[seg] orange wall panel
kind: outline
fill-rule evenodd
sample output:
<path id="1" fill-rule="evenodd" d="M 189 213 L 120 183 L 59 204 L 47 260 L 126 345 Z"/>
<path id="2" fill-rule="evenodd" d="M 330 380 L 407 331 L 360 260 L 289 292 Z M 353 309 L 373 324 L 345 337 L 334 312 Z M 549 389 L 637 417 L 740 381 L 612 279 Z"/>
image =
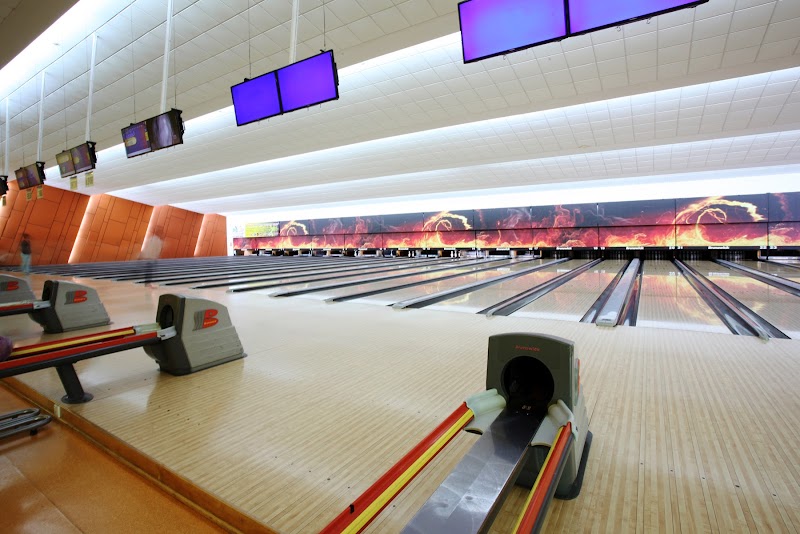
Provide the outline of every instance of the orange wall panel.
<path id="1" fill-rule="evenodd" d="M 145 242 L 153 235 L 157 235 L 163 242 L 160 257 L 165 258 L 192 257 L 194 253 L 202 224 L 203 218 L 202 214 L 170 206 L 156 206 L 153 210 L 147 230 Z"/>
<path id="2" fill-rule="evenodd" d="M 196 247 L 194 252 L 194 256 L 223 256 L 227 254 L 227 226 L 226 217 L 216 214 L 207 214 L 204 215 Z"/>
<path id="3" fill-rule="evenodd" d="M 11 265 L 19 265 L 19 245 L 23 232 L 31 235 L 32 265 L 66 263 L 74 244 L 77 234 L 77 229 L 84 216 L 89 200 L 89 196 L 44 185 L 43 190 L 43 198 L 37 200 L 35 192 L 32 200 L 28 201 L 25 192 L 20 192 L 15 181 L 10 181 L 6 200 L 6 206 L 0 207 L 0 264 Z"/>
<path id="4" fill-rule="evenodd" d="M 69 259 L 70 263 L 131 260 L 138 258 L 153 209 L 153 207 L 104 194 L 92 196 L 85 210 L 85 215 L 79 223 L 79 229 L 76 233 L 75 245 Z"/>

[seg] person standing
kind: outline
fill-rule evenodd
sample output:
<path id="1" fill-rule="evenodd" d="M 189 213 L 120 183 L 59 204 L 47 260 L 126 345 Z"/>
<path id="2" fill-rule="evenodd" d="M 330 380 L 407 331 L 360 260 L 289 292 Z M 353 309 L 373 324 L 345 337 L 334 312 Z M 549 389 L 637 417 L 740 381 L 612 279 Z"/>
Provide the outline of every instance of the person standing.
<path id="1" fill-rule="evenodd" d="M 20 243 L 21 269 L 25 274 L 29 274 L 31 265 L 31 249 L 30 236 L 26 233 L 22 233 L 22 239 Z"/>
<path id="2" fill-rule="evenodd" d="M 160 256 L 163 245 L 161 238 L 157 234 L 153 233 L 147 240 L 140 253 L 140 259 L 146 260 L 145 271 L 145 278 L 144 282 L 147 287 L 155 287 L 152 281 L 156 265 L 156 261 Z"/>

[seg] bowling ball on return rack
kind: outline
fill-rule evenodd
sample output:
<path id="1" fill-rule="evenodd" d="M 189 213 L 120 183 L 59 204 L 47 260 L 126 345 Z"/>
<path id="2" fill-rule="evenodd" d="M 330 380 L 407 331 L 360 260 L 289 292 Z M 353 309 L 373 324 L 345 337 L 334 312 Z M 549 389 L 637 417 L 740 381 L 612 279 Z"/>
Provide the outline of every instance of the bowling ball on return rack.
<path id="1" fill-rule="evenodd" d="M 5 336 L 0 336 L 0 362 L 4 361 L 9 358 L 12 352 L 13 348 L 13 343 L 11 339 Z"/>

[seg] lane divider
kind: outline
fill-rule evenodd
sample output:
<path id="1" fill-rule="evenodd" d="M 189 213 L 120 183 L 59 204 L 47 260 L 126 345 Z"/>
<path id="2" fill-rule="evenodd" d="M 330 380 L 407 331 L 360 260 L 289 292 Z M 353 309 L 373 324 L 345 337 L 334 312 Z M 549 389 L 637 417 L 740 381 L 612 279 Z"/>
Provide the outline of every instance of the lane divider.
<path id="1" fill-rule="evenodd" d="M 553 445 L 550 449 L 544 463 L 526 500 L 522 513 L 518 518 L 513 530 L 514 534 L 526 534 L 539 532 L 544 521 L 548 505 L 551 501 L 560 477 L 568 453 L 574 438 L 572 431 L 572 424 L 568 422 L 558 430 Z"/>
<path id="2" fill-rule="evenodd" d="M 337 534 L 341 533 L 354 534 L 362 531 L 413 479 L 473 418 L 473 412 L 464 403 L 422 440 L 321 531 L 321 534 Z"/>

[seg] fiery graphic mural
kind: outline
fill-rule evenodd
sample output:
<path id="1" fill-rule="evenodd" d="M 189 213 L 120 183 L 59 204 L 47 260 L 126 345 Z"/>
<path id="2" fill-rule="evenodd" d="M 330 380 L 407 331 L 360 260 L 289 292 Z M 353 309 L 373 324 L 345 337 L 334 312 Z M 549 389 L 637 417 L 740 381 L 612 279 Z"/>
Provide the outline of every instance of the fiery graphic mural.
<path id="1" fill-rule="evenodd" d="M 601 226 L 638 226 L 661 225 L 673 225 L 675 218 L 675 199 L 657 200 L 602 203 L 598 205 L 598 216 Z"/>
<path id="2" fill-rule="evenodd" d="M 481 248 L 529 248 L 534 246 L 534 231 L 531 229 L 521 229 L 517 230 L 498 230 L 490 231 L 488 230 L 476 232 L 475 242 L 475 246 Z"/>
<path id="3" fill-rule="evenodd" d="M 352 233 L 355 219 L 351 217 L 344 217 L 340 218 L 336 218 L 316 219 L 309 221 L 308 229 L 310 235 L 342 235 Z"/>
<path id="4" fill-rule="evenodd" d="M 424 248 L 424 234 L 421 232 L 402 232 L 400 233 L 390 233 L 382 234 L 383 240 L 384 248 Z"/>
<path id="5" fill-rule="evenodd" d="M 382 232 L 423 232 L 424 214 L 420 213 L 413 214 L 402 214 L 384 215 L 382 218 Z"/>
<path id="6" fill-rule="evenodd" d="M 432 214 L 424 214 L 423 232 L 442 232 L 463 231 L 473 229 L 473 210 L 467 211 L 445 211 Z"/>
<path id="7" fill-rule="evenodd" d="M 289 221 L 287 222 L 282 222 L 279 235 L 283 237 L 286 236 L 310 235 L 309 229 L 311 225 L 312 221 Z"/>
<path id="8" fill-rule="evenodd" d="M 597 226 L 598 222 L 597 211 L 597 204 L 591 203 L 579 204 L 548 206 L 535 206 L 531 208 L 531 214 L 532 228 L 557 228 L 588 227 Z"/>
<path id="9" fill-rule="evenodd" d="M 566 229 L 552 228 L 550 229 L 534 231 L 534 247 L 545 248 L 559 247 L 564 248 L 568 247 L 577 248 L 598 247 L 599 243 L 598 228 L 582 228 Z"/>
<path id="10" fill-rule="evenodd" d="M 773 223 L 769 224 L 769 246 L 788 247 L 800 247 L 800 222 L 784 222 L 782 223 Z"/>
<path id="11" fill-rule="evenodd" d="M 572 247 L 576 248 L 650 246 L 766 246 L 768 233 L 770 246 L 800 246 L 800 192 L 755 195 L 579 204 L 400 214 L 287 221 L 280 222 L 280 237 L 234 237 L 234 247 L 239 249 L 276 248 L 528 248 Z"/>
<path id="12" fill-rule="evenodd" d="M 666 226 L 637 226 L 615 227 L 603 227 L 599 228 L 599 245 L 605 247 L 632 247 L 647 246 L 664 247 L 675 246 L 675 229 L 673 225 Z"/>
<path id="13" fill-rule="evenodd" d="M 475 246 L 475 231 L 452 231 L 450 232 L 424 232 L 424 246 L 428 248 L 471 248 Z"/>
<path id="14" fill-rule="evenodd" d="M 502 230 L 525 229 L 531 228 L 531 208 L 525 207 L 520 207 L 516 208 L 503 208 L 479 210 L 474 210 L 473 225 L 476 230 Z"/>
<path id="15" fill-rule="evenodd" d="M 769 195 L 769 220 L 772 222 L 800 222 L 800 192 L 793 192 L 791 193 L 777 193 Z"/>
<path id="16" fill-rule="evenodd" d="M 756 222 L 767 222 L 767 195 L 745 195 L 741 196 L 696 198 L 692 199 L 677 199 L 675 224 L 722 224 Z"/>
<path id="17" fill-rule="evenodd" d="M 345 236 L 341 235 L 317 235 L 312 237 L 312 247 L 315 249 L 324 249 L 329 248 L 333 249 L 338 248 L 344 248 Z"/>
<path id="18" fill-rule="evenodd" d="M 676 227 L 676 239 L 677 245 L 686 247 L 695 246 L 767 246 L 767 223 L 741 223 L 724 225 L 716 224 L 708 224 L 682 225 Z"/>
<path id="19" fill-rule="evenodd" d="M 354 249 L 364 248 L 375 249 L 383 248 L 383 238 L 382 234 L 354 234 L 350 235 L 344 236 L 344 247 Z"/>

